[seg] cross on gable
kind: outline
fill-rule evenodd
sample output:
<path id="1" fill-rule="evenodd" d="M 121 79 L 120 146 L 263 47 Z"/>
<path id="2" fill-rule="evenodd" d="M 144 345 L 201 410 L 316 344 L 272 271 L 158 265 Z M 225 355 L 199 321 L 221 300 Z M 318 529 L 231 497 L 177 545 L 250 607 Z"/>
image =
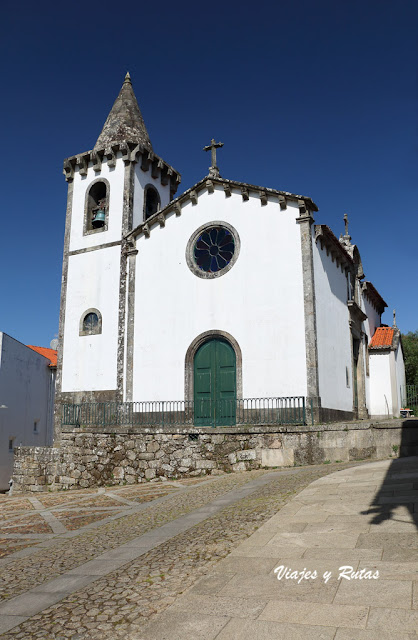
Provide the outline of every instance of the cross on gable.
<path id="1" fill-rule="evenodd" d="M 216 149 L 223 146 L 223 142 L 216 142 L 213 138 L 210 145 L 204 147 L 203 150 L 207 151 L 211 150 L 211 160 L 212 164 L 209 170 L 209 177 L 220 177 L 219 169 L 216 163 Z"/>

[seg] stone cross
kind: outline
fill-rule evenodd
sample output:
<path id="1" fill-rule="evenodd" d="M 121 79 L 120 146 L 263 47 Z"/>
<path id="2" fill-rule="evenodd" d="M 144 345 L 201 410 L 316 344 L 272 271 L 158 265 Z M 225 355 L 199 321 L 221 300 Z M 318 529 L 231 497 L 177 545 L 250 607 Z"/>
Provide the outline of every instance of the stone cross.
<path id="1" fill-rule="evenodd" d="M 345 231 L 345 235 L 347 236 L 349 235 L 348 230 L 348 218 L 347 214 L 344 214 Z"/>
<path id="2" fill-rule="evenodd" d="M 345 235 L 340 237 L 342 238 L 341 239 L 346 246 L 351 246 L 351 236 L 349 235 L 348 226 L 348 215 L 344 214 L 345 233 Z"/>
<path id="3" fill-rule="evenodd" d="M 216 143 L 214 139 L 211 140 L 211 145 L 205 146 L 203 150 L 207 151 L 211 150 L 211 159 L 212 165 L 209 169 L 209 177 L 220 177 L 219 169 L 216 163 L 216 149 L 222 147 L 224 143 L 220 142 Z"/>

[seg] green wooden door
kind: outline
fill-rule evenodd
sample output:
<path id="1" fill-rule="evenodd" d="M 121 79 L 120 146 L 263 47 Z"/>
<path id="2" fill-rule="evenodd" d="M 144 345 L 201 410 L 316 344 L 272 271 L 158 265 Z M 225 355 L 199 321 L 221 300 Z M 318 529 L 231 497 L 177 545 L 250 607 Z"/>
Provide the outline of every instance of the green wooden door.
<path id="1" fill-rule="evenodd" d="M 235 424 L 236 400 L 236 359 L 234 350 L 228 342 L 218 339 L 213 339 L 203 344 L 196 353 L 194 360 L 194 391 L 195 425 L 200 426 L 225 426 Z"/>

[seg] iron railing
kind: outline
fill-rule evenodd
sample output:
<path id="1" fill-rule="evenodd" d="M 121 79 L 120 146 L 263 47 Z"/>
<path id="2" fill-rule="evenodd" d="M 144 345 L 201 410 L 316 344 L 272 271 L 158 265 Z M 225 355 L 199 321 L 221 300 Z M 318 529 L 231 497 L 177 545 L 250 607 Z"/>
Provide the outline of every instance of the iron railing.
<path id="1" fill-rule="evenodd" d="M 296 424 L 306 424 L 305 397 L 281 397 L 238 399 L 223 399 L 213 402 L 209 399 L 201 399 L 196 402 L 186 401 L 150 401 L 118 403 L 114 402 L 69 404 L 62 404 L 62 425 L 107 427 L 116 426 L 208 426 L 217 427 L 237 425 Z"/>
<path id="2" fill-rule="evenodd" d="M 402 408 L 406 409 L 407 408 L 411 410 L 415 415 L 418 415 L 418 385 L 405 385 L 401 390 L 401 396 Z"/>

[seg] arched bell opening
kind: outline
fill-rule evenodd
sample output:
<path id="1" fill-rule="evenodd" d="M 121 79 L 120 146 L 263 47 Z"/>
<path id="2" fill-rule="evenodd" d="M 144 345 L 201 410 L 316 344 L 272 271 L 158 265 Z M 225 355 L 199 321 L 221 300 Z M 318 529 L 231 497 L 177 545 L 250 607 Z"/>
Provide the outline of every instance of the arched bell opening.
<path id="1" fill-rule="evenodd" d="M 99 179 L 92 183 L 87 192 L 86 197 L 85 226 L 85 233 L 107 230 L 108 216 L 109 190 L 109 184 L 107 180 Z"/>
<path id="2" fill-rule="evenodd" d="M 156 188 L 151 185 L 146 185 L 144 193 L 144 220 L 147 220 L 158 211 L 160 210 L 161 206 L 161 201 L 160 196 Z"/>

